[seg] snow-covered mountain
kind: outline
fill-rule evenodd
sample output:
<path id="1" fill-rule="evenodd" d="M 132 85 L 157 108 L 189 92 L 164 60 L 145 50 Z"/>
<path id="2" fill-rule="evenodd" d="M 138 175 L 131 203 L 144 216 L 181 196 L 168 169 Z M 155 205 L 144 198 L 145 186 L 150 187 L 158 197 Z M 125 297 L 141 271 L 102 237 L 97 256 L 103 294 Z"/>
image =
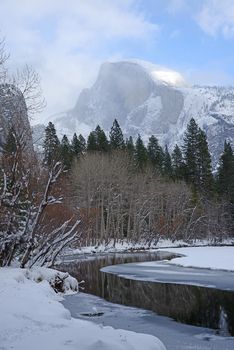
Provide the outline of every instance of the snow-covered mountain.
<path id="1" fill-rule="evenodd" d="M 176 143 L 181 144 L 183 140 L 183 135 L 189 120 L 193 117 L 207 133 L 210 147 L 215 163 L 223 148 L 224 139 L 230 140 L 234 146 L 234 87 L 210 87 L 188 86 L 182 76 L 177 72 L 143 61 L 122 61 L 113 63 L 104 63 L 101 67 L 96 81 L 92 87 L 82 91 L 74 108 L 58 117 L 54 121 L 58 130 L 70 134 L 75 131 L 85 135 L 99 124 L 105 131 L 109 131 L 114 119 L 117 118 L 125 134 L 135 136 L 140 133 L 145 141 L 153 134 L 158 137 L 162 144 L 167 144 L 171 149 Z"/>

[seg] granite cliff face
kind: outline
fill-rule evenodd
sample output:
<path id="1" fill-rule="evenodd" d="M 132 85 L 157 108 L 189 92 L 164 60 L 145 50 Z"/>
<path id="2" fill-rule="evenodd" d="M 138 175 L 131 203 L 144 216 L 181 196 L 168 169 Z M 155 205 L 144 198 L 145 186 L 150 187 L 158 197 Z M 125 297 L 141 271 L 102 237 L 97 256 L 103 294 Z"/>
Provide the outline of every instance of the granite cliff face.
<path id="1" fill-rule="evenodd" d="M 167 144 L 171 150 L 175 143 L 181 144 L 183 140 L 183 135 L 189 120 L 193 117 L 207 133 L 211 152 L 215 164 L 223 148 L 224 139 L 230 140 L 234 147 L 234 87 L 214 87 L 188 86 L 179 73 L 141 61 L 123 61 L 114 63 L 104 63 L 101 67 L 97 80 L 91 88 L 82 91 L 74 108 L 55 120 L 56 127 L 70 134 L 75 131 L 86 134 L 98 124 L 106 131 L 109 131 L 114 119 L 117 118 L 125 134 L 135 136 L 140 133 L 145 141 L 153 134 L 159 139 L 162 144 Z"/>
<path id="2" fill-rule="evenodd" d="M 0 87 L 0 152 L 4 145 L 8 133 L 10 128 L 13 127 L 16 131 L 18 135 L 22 138 L 22 141 L 25 145 L 25 149 L 29 152 L 33 152 L 33 146 L 31 130 L 29 120 L 28 121 L 27 109 L 24 98 L 22 94 L 15 86 L 8 84 L 2 84 Z"/>

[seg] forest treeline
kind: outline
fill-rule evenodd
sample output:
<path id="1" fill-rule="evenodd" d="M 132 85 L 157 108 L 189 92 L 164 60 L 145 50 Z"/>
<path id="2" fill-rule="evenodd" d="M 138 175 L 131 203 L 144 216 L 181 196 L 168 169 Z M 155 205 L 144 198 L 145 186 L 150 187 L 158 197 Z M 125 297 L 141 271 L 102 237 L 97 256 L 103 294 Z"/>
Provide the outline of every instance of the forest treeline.
<path id="1" fill-rule="evenodd" d="M 212 163 L 205 132 L 197 124 L 192 117 L 187 127 L 182 146 L 176 145 L 171 153 L 160 145 L 156 137 L 152 135 L 146 145 L 139 134 L 134 143 L 132 136 L 125 140 L 119 124 L 115 118 L 108 137 L 99 125 L 89 135 L 87 140 L 81 135 L 74 135 L 70 142 L 66 135 L 59 141 L 54 125 L 50 122 L 45 131 L 43 162 L 44 166 L 51 167 L 59 159 L 67 171 L 65 177 L 69 184 L 65 198 L 68 206 L 78 208 L 82 219 L 84 231 L 82 244 L 107 244 L 112 240 L 117 241 L 126 240 L 135 243 L 141 241 L 149 244 L 157 242 L 159 238 L 182 239 L 188 241 L 193 239 L 208 238 L 215 241 L 233 235 L 234 223 L 234 156 L 230 143 L 225 141 L 217 172 L 212 173 Z"/>
<path id="2" fill-rule="evenodd" d="M 206 238 L 214 242 L 220 241 L 224 238 L 233 236 L 234 168 L 234 158 L 233 151 L 229 143 L 225 142 L 218 170 L 214 176 L 212 172 L 211 158 L 205 134 L 199 127 L 192 118 L 186 131 L 182 147 L 176 145 L 171 155 L 166 146 L 163 150 L 155 136 L 151 136 L 146 146 L 139 134 L 134 143 L 132 136 L 125 140 L 117 119 L 113 124 L 108 138 L 99 125 L 86 139 L 81 135 L 74 135 L 70 142 L 65 135 L 59 140 L 52 122 L 46 127 L 42 157 L 30 152 L 25 141 L 24 128 L 21 134 L 11 127 L 1 154 L 0 168 L 1 172 L 0 183 L 0 266 L 10 265 L 16 258 L 22 266 L 44 265 L 51 266 L 61 251 L 68 245 L 74 246 L 107 244 L 126 241 L 131 243 L 156 244 L 160 238 L 175 240 L 182 239 L 188 242 L 193 240 Z"/>

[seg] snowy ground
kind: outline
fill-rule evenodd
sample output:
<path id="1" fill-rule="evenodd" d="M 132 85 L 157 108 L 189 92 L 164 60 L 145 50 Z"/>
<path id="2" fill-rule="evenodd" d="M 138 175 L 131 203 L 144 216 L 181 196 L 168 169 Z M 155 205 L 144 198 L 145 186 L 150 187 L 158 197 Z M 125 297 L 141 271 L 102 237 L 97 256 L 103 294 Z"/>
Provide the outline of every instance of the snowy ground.
<path id="1" fill-rule="evenodd" d="M 170 251 L 181 254 L 185 255 L 185 257 L 177 258 L 171 260 L 170 263 L 173 264 L 177 264 L 181 266 L 190 267 L 207 268 L 234 271 L 234 247 L 187 247 L 189 248 L 184 248 L 170 249 Z"/>
<path id="2" fill-rule="evenodd" d="M 142 350 L 165 350 L 165 348 L 159 340 L 154 336 L 121 330 L 94 324 L 90 322 L 71 318 L 70 312 L 60 303 L 61 299 L 61 295 L 55 293 L 48 282 L 54 276 L 51 271 L 42 270 L 30 272 L 26 270 L 10 268 L 0 268 L 0 350 L 7 350 L 13 349 L 18 350 L 39 350 L 43 349 L 56 350 L 72 349 L 81 350 L 123 350 L 127 349 Z M 67 291 L 70 290 L 69 286 L 73 288 L 75 283 L 72 278 L 67 285 Z"/>
<path id="3" fill-rule="evenodd" d="M 199 246 L 207 246 L 216 244 L 219 245 L 234 245 L 234 239 L 228 239 L 224 240 L 218 244 L 212 240 L 195 240 L 190 242 L 190 244 L 182 240 L 173 241 L 160 239 L 156 244 L 152 243 L 150 246 L 144 242 L 140 242 L 135 244 L 125 241 L 115 243 L 111 240 L 108 245 L 102 244 L 95 246 L 86 246 L 75 249 L 67 249 L 64 253 L 65 255 L 76 254 L 84 254 L 109 252 L 124 252 L 130 250 L 146 250 L 166 248 L 170 248 L 174 247 L 176 248 L 181 247 L 194 246 L 198 247 Z"/>
<path id="4" fill-rule="evenodd" d="M 185 256 L 183 257 L 175 258 L 170 261 L 169 260 L 169 264 L 175 264 L 180 266 L 189 267 L 206 268 L 224 270 L 230 271 L 234 271 L 234 247 L 188 247 L 184 248 L 173 248 L 167 249 L 168 251 L 180 254 Z M 154 263 L 148 263 L 148 267 L 151 264 L 152 267 Z"/>

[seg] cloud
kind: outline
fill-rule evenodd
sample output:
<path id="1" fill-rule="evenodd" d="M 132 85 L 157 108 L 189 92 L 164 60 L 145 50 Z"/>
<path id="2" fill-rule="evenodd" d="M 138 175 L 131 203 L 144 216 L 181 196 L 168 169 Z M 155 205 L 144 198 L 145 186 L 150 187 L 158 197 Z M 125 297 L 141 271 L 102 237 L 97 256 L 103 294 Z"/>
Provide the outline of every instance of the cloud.
<path id="1" fill-rule="evenodd" d="M 132 43 L 144 45 L 145 41 L 154 40 L 160 29 L 158 25 L 149 21 L 142 13 L 138 12 L 134 0 L 120 0 L 116 1 L 102 0 L 78 0 L 74 1 L 64 0 L 1 0 L 0 7 L 0 28 L 2 36 L 6 36 L 6 42 L 11 54 L 11 67 L 20 66 L 26 63 L 33 65 L 38 71 L 42 79 L 42 85 L 48 105 L 44 115 L 49 115 L 72 107 L 76 100 L 80 89 L 90 85 L 94 80 L 101 62 L 114 56 L 121 57 L 124 51 Z"/>
<path id="2" fill-rule="evenodd" d="M 206 0 L 203 5 L 197 17 L 197 21 L 200 26 L 205 33 L 212 36 L 217 37 L 215 36 L 221 35 L 227 39 L 234 38 L 234 0 Z"/>

